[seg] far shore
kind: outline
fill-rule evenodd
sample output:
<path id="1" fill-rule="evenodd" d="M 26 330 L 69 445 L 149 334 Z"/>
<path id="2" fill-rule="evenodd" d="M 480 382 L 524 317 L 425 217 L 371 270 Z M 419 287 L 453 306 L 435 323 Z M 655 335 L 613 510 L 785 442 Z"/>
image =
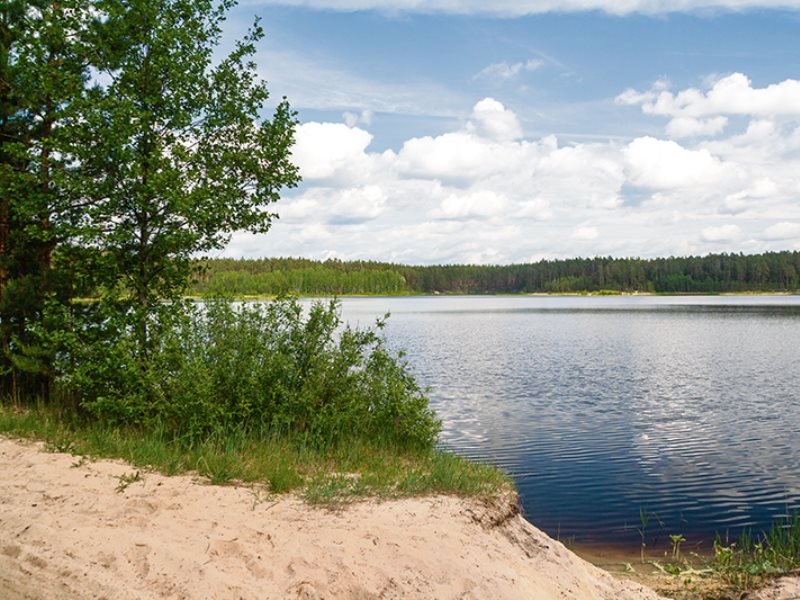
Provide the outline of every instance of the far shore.
<path id="1" fill-rule="evenodd" d="M 443 297 L 636 297 L 640 296 L 657 297 L 693 297 L 716 296 L 724 297 L 761 296 L 774 296 L 778 297 L 795 296 L 800 296 L 800 291 L 716 292 L 681 293 L 666 293 L 635 291 L 616 292 L 611 293 L 586 291 L 586 292 L 528 292 L 516 294 L 504 293 L 455 293 L 449 292 L 433 293 L 383 294 L 301 294 L 296 296 L 302 298 L 426 298 Z M 267 301 L 277 299 L 277 295 L 254 295 L 239 294 L 231 296 L 236 301 Z M 215 296 L 187 295 L 183 297 L 188 300 L 204 300 Z M 86 301 L 92 299 L 80 299 Z"/>

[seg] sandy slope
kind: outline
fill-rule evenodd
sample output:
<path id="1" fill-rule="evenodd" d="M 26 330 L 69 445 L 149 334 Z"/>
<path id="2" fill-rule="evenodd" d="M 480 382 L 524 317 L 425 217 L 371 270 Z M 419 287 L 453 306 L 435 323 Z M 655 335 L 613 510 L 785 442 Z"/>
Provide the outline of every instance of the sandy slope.
<path id="1" fill-rule="evenodd" d="M 785 577 L 770 585 L 764 589 L 747 596 L 747 600 L 800 600 L 800 574 L 793 576 Z"/>
<path id="2" fill-rule="evenodd" d="M 258 498 L 250 488 L 205 486 L 189 477 L 165 477 L 151 473 L 119 494 L 117 477 L 134 470 L 121 462 L 101 461 L 75 466 L 75 456 L 41 452 L 41 446 L 0 438 L 0 597 L 4 600 L 66 598 L 183 598 L 192 599 L 351 598 L 568 599 L 657 599 L 656 593 L 631 582 L 622 582 L 584 561 L 522 519 L 502 509 L 446 497 L 355 504 L 340 512 L 310 508 L 294 497 Z"/>

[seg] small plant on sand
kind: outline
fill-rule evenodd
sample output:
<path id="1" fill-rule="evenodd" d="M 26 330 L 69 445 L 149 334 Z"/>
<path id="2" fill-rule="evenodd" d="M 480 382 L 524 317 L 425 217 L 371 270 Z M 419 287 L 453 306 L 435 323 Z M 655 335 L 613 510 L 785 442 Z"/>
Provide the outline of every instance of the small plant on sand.
<path id="1" fill-rule="evenodd" d="M 74 449 L 74 444 L 72 440 L 65 436 L 60 436 L 46 443 L 45 444 L 44 448 L 46 452 L 55 453 L 72 453 Z"/>
<path id="2" fill-rule="evenodd" d="M 669 536 L 672 544 L 672 556 L 673 560 L 680 560 L 681 556 L 681 544 L 687 540 L 682 534 L 672 534 Z"/>
<path id="3" fill-rule="evenodd" d="M 140 471 L 137 471 L 133 473 L 126 473 L 116 477 L 121 482 L 117 485 L 116 490 L 117 493 L 121 493 L 125 491 L 130 485 L 137 482 L 142 481 L 142 477 Z"/>
<path id="4" fill-rule="evenodd" d="M 262 484 L 255 483 L 250 486 L 250 490 L 253 500 L 251 510 L 254 512 L 257 506 L 265 502 L 272 500 L 274 496 L 271 493 L 268 487 Z"/>

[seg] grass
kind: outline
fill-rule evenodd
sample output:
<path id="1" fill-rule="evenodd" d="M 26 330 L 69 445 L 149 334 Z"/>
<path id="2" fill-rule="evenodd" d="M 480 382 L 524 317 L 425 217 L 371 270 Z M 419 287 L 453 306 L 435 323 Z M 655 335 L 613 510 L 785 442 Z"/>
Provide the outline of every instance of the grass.
<path id="1" fill-rule="evenodd" d="M 767 584 L 775 578 L 783 575 L 800 573 L 800 514 L 796 511 L 790 514 L 788 508 L 785 514 L 774 521 L 769 529 L 756 533 L 744 529 L 737 538 L 717 536 L 711 555 L 692 552 L 684 553 L 682 546 L 687 540 L 682 534 L 669 534 L 671 549 L 663 553 L 663 558 L 655 558 L 654 553 L 645 561 L 643 540 L 641 567 L 635 569 L 631 563 L 625 563 L 625 571 L 614 571 L 649 585 L 667 597 L 679 600 L 726 600 L 744 598 L 746 594 Z M 651 513 L 641 509 L 640 516 L 642 525 L 639 531 L 643 539 Z"/>
<path id="2" fill-rule="evenodd" d="M 800 568 L 800 516 L 796 510 L 792 515 L 788 513 L 774 522 L 769 530 L 756 535 L 749 531 L 744 531 L 736 541 L 731 542 L 718 537 L 714 545 L 715 555 L 712 567 L 723 579 L 736 590 L 746 591 L 759 586 L 769 579 L 789 573 Z"/>
<path id="3" fill-rule="evenodd" d="M 404 448 L 395 444 L 355 438 L 326 448 L 312 443 L 308 437 L 264 432 L 255 433 L 235 430 L 201 439 L 182 439 L 166 434 L 162 427 L 142 432 L 134 428 L 111 427 L 63 413 L 56 408 L 41 405 L 23 409 L 0 403 L 0 432 L 13 436 L 44 441 L 46 450 L 70 453 L 81 458 L 74 464 L 79 465 L 86 459 L 111 458 L 122 459 L 137 469 L 152 470 L 168 475 L 194 472 L 219 485 L 235 483 L 256 486 L 270 494 L 295 492 L 313 504 L 337 505 L 368 497 L 391 498 L 437 494 L 485 497 L 496 497 L 514 488 L 511 479 L 495 467 L 469 461 L 454 454 L 437 449 L 423 451 Z M 142 477 L 138 471 L 120 482 L 121 491 Z"/>

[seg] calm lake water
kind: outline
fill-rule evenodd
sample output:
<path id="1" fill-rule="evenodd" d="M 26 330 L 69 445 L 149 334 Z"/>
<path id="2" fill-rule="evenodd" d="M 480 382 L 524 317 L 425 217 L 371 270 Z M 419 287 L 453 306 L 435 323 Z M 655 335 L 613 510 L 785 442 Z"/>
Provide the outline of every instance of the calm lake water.
<path id="1" fill-rule="evenodd" d="M 392 346 L 404 350 L 418 380 L 430 389 L 429 396 L 444 425 L 443 444 L 468 457 L 488 460 L 507 470 L 518 484 L 526 517 L 550 534 L 586 546 L 597 545 L 639 548 L 640 509 L 659 515 L 648 524 L 648 545 L 668 543 L 668 534 L 679 533 L 708 549 L 715 532 L 736 534 L 744 527 L 762 528 L 800 503 L 800 297 L 761 297 L 432 297 L 343 299 L 343 314 L 349 322 L 365 326 L 387 311 L 392 312 L 386 332 Z"/>

